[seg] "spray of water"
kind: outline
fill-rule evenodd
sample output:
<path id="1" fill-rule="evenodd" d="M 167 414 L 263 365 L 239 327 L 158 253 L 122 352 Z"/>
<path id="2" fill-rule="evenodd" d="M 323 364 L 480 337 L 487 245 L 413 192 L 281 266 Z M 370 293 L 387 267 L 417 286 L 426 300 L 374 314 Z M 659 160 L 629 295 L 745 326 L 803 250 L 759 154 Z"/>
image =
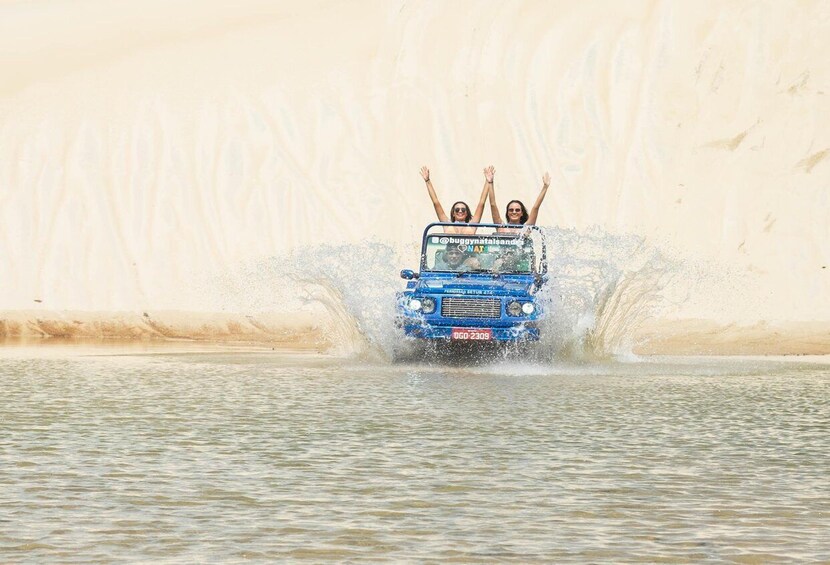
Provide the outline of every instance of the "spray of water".
<path id="1" fill-rule="evenodd" d="M 669 305 L 665 291 L 677 271 L 677 265 L 639 236 L 609 234 L 598 228 L 585 231 L 550 228 L 545 231 L 548 243 L 549 279 L 539 296 L 547 313 L 542 329 L 543 340 L 531 348 L 521 348 L 521 354 L 543 362 L 559 359 L 598 359 L 628 353 L 635 344 L 632 337 L 641 324 Z M 407 341 L 395 324 L 395 293 L 404 286 L 398 275 L 402 262 L 395 250 L 384 243 L 369 242 L 357 245 L 306 247 L 288 257 L 261 262 L 245 271 L 243 286 L 236 290 L 255 301 L 258 308 L 283 309 L 289 317 L 297 308 L 320 312 L 320 330 L 325 336 L 332 354 L 390 359 L 407 347 Z M 514 353 L 509 347 L 495 356 Z"/>
<path id="2" fill-rule="evenodd" d="M 224 274 L 221 286 L 229 309 L 256 312 L 281 312 L 287 321 L 302 313 L 314 320 L 323 341 L 328 344 L 327 352 L 333 355 L 388 359 L 402 337 L 394 322 L 395 312 L 394 293 L 400 285 L 398 254 L 388 245 L 375 241 L 358 245 L 327 245 L 303 247 L 288 256 L 265 260 L 246 265 L 237 272 Z"/>
<path id="3" fill-rule="evenodd" d="M 635 344 L 633 337 L 644 322 L 672 305 L 673 301 L 668 291 L 677 292 L 671 285 L 680 269 L 678 262 L 669 259 L 656 247 L 647 244 L 643 237 L 631 235 L 613 235 L 596 228 L 581 232 L 571 229 L 547 228 L 546 235 L 550 257 L 550 279 L 541 296 L 548 313 L 544 325 L 540 353 L 545 358 L 602 358 L 630 353 Z"/>

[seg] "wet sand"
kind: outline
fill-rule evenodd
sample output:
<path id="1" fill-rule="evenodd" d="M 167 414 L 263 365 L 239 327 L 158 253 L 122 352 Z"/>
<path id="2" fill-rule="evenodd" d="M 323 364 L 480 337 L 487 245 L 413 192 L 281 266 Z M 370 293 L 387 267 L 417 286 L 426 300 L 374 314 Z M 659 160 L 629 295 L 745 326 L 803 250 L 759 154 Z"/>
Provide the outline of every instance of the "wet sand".
<path id="1" fill-rule="evenodd" d="M 325 352 L 338 345 L 332 342 L 325 317 L 312 321 L 313 316 L 303 313 L 246 315 L 242 314 L 170 312 L 136 313 L 43 312 L 22 311 L 18 312 L 0 312 L 0 339 L 8 343 L 24 343 L 30 347 L 59 343 L 63 345 L 116 344 L 127 347 L 145 347 L 190 343 L 204 347 L 232 345 Z M 642 355 L 830 355 L 830 322 L 791 322 L 742 324 L 720 324 L 706 320 L 648 320 L 631 334 L 629 353 Z"/>

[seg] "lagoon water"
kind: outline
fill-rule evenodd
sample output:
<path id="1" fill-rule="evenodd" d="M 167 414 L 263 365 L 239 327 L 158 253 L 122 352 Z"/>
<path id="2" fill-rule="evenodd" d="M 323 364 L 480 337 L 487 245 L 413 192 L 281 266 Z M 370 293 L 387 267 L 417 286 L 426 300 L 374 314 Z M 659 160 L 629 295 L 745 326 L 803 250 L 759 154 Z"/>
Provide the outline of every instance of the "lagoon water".
<path id="1" fill-rule="evenodd" d="M 402 561 L 703 562 L 830 561 L 830 360 L 797 356 L 830 354 L 830 103 L 830 4 L 825 0 L 698 2 L 651 0 L 566 2 L 253 0 L 112 1 L 0 2 L 0 393 L 0 562 Z M 393 311 L 402 268 L 417 268 L 422 230 L 436 216 L 418 171 L 427 164 L 443 207 L 459 199 L 475 205 L 487 165 L 495 165 L 497 202 L 535 202 L 546 170 L 554 180 L 537 219 L 549 238 L 550 282 L 539 295 L 547 312 L 540 354 L 533 363 L 390 363 L 400 344 Z M 688 355 L 787 355 L 792 358 L 682 357 Z"/>
<path id="2" fill-rule="evenodd" d="M 353 560 L 409 561 L 712 562 L 829 561 L 830 557 L 830 364 L 827 359 L 655 358 L 611 362 L 527 364 L 512 361 L 476 366 L 374 363 L 303 352 L 231 349 L 142 349 L 4 347 L 0 367 L 0 562 L 33 562 Z"/>

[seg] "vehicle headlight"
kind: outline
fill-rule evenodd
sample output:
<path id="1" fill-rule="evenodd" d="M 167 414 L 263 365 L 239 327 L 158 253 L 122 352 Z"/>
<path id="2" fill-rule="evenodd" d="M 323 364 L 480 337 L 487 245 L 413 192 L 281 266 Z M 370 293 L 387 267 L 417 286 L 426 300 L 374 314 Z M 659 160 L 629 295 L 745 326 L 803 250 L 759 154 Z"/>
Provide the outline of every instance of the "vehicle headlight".
<path id="1" fill-rule="evenodd" d="M 411 310 L 416 311 L 420 310 L 422 306 L 422 302 L 418 299 L 411 299 L 409 302 L 408 306 Z"/>
<path id="2" fill-rule="evenodd" d="M 522 312 L 522 306 L 518 301 L 513 301 L 507 304 L 507 313 L 512 316 L 520 316 Z"/>
<path id="3" fill-rule="evenodd" d="M 423 313 L 428 314 L 435 312 L 436 307 L 436 301 L 432 298 L 426 297 L 421 300 L 421 305 Z"/>
<path id="4" fill-rule="evenodd" d="M 535 307 L 533 303 L 527 302 L 523 304 L 521 308 L 523 313 L 524 312 L 527 316 L 531 314 L 535 311 Z"/>

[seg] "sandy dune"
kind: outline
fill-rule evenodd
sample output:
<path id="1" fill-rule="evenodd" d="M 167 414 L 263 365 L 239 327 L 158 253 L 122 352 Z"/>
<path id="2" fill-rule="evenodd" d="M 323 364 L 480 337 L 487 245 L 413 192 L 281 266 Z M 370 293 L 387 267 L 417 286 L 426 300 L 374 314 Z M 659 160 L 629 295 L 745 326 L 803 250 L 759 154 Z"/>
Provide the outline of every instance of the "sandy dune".
<path id="1" fill-rule="evenodd" d="M 830 313 L 830 58 L 830 6 L 821 1 L 759 3 L 754 1 L 422 2 L 167 2 L 77 2 L 53 1 L 0 5 L 0 231 L 2 334 L 222 338 L 269 339 L 297 328 L 267 317 L 273 305 L 253 298 L 276 290 L 248 278 L 249 266 L 277 260 L 302 247 L 382 241 L 408 258 L 424 224 L 435 217 L 417 170 L 428 163 L 441 199 L 476 201 L 485 164 L 496 165 L 496 189 L 502 205 L 511 197 L 533 201 L 545 170 L 553 175 L 553 186 L 540 215 L 540 224 L 641 236 L 699 269 L 707 284 L 666 312 L 665 320 L 689 320 L 677 327 L 654 319 L 646 351 L 697 350 L 671 327 L 687 328 L 705 351 L 825 351 Z M 143 312 L 189 311 L 188 319 L 144 318 Z M 301 307 L 285 315 L 314 316 Z"/>

